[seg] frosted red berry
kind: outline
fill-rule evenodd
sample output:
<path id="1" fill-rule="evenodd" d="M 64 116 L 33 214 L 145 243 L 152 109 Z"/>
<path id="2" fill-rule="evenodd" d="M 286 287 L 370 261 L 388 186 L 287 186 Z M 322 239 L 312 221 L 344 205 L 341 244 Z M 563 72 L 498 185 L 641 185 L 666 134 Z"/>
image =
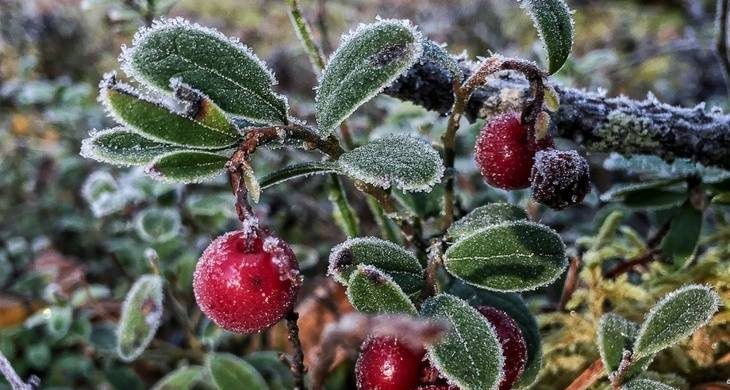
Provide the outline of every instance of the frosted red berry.
<path id="1" fill-rule="evenodd" d="M 229 232 L 215 239 L 204 252 L 196 266 L 193 282 L 194 293 L 198 306 L 212 321 L 222 328 L 233 332 L 248 333 L 255 333 L 267 328 L 281 320 L 295 303 L 300 281 L 298 264 L 291 248 L 282 240 L 257 227 L 241 231 Z"/>
<path id="2" fill-rule="evenodd" d="M 532 173 L 532 197 L 538 202 L 554 209 L 561 210 L 581 202 L 590 191 L 590 175 L 588 162 L 574 150 L 562 151 L 550 148 L 538 152 L 535 157 L 535 162 Z"/>
<path id="3" fill-rule="evenodd" d="M 419 385 L 425 351 L 423 349 L 415 351 L 409 346 L 392 337 L 370 337 L 363 344 L 356 365 L 357 386 L 359 390 L 415 390 Z"/>
<path id="4" fill-rule="evenodd" d="M 515 320 L 503 311 L 489 306 L 479 306 L 477 308 L 480 313 L 485 316 L 489 323 L 492 324 L 502 347 L 504 359 L 504 376 L 499 386 L 499 390 L 509 390 L 523 373 L 525 368 L 527 355 L 527 347 L 521 330 Z"/>
<path id="5" fill-rule="evenodd" d="M 503 189 L 512 190 L 525 188 L 529 186 L 535 151 L 552 144 L 551 138 L 547 138 L 541 141 L 536 145 L 525 126 L 521 122 L 519 113 L 512 112 L 493 117 L 482 129 L 475 144 L 475 161 L 482 175 L 487 183 L 492 186 Z"/>

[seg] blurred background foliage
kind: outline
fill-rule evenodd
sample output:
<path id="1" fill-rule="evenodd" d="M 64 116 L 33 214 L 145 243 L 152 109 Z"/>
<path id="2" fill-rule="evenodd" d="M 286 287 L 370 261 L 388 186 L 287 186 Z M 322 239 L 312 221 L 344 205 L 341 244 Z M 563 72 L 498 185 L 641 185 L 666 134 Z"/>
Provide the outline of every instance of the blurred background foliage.
<path id="1" fill-rule="evenodd" d="M 280 326 L 260 335 L 244 336 L 223 333 L 205 320 L 195 306 L 191 291 L 191 274 L 200 253 L 214 236 L 236 227 L 231 198 L 223 177 L 212 184 L 181 186 L 156 183 L 137 170 L 109 168 L 79 157 L 80 140 L 91 130 L 111 126 L 96 100 L 97 84 L 103 72 L 115 69 L 121 44 L 129 44 L 134 31 L 158 15 L 182 16 L 240 38 L 270 64 L 279 79 L 278 90 L 289 95 L 295 113 L 311 118 L 315 76 L 290 27 L 283 0 L 157 0 L 151 4 L 141 0 L 0 0 L 0 348 L 22 376 L 39 375 L 44 388 L 146 388 L 180 365 L 202 363 L 203 351 L 215 348 L 244 356 L 257 364 L 272 388 L 286 388 L 291 379 L 267 350 L 285 350 L 286 334 Z M 594 341 L 596 323 L 602 312 L 612 309 L 636 321 L 663 294 L 689 281 L 711 284 L 720 290 L 726 305 L 730 302 L 730 207 L 715 203 L 705 214 L 698 255 L 690 267 L 680 272 L 665 262 L 651 262 L 642 274 L 630 272 L 608 281 L 601 271 L 654 249 L 649 241 L 674 209 L 650 204 L 633 207 L 601 201 L 598 196 L 613 184 L 642 178 L 625 170 L 609 171 L 601 168 L 605 155 L 592 155 L 595 190 L 583 206 L 559 213 L 533 208 L 531 213 L 558 230 L 583 265 L 577 290 L 562 310 L 554 310 L 563 282 L 528 297 L 543 330 L 546 364 L 536 389 L 562 388 L 598 356 Z M 576 19 L 577 39 L 573 57 L 557 78 L 563 84 L 644 99 L 648 90 L 667 103 L 693 106 L 701 102 L 728 108 L 728 91 L 714 48 L 714 1 L 627 1 L 571 0 Z M 343 32 L 376 16 L 412 19 L 429 38 L 449 44 L 450 52 L 485 56 L 492 52 L 538 60 L 542 52 L 529 20 L 513 2 L 501 0 L 303 0 L 302 5 L 326 51 L 331 52 Z M 320 328 L 349 308 L 340 291 L 323 277 L 327 252 L 345 238 L 333 223 L 324 179 L 315 177 L 266 190 L 257 211 L 265 223 L 294 246 L 307 279 L 301 297 L 302 334 L 305 350 L 317 344 Z M 151 270 L 146 248 L 157 251 L 161 272 L 166 278 L 166 309 L 161 327 L 148 350 L 132 364 L 122 363 L 115 355 L 115 329 L 122 300 L 136 277 Z M 665 375 L 681 375 L 675 382 L 680 388 L 730 377 L 730 312 L 726 310 L 684 344 L 663 353 L 651 369 Z M 444 118 L 383 96 L 362 108 L 351 123 L 356 139 L 389 132 L 416 132 L 436 139 L 444 127 Z M 460 139 L 459 182 L 461 202 L 465 209 L 499 199 L 527 205 L 527 193 L 488 190 L 476 173 L 469 153 L 480 123 L 465 129 Z M 257 153 L 257 171 L 263 174 L 301 156 L 274 150 Z M 332 389 L 352 387 L 351 356 L 344 352 L 328 384 Z M 439 204 L 429 197 L 404 194 L 399 198 L 414 212 L 431 217 Z M 378 235 L 377 224 L 361 195 L 348 191 L 367 233 Z M 727 180 L 715 184 L 729 191 Z"/>

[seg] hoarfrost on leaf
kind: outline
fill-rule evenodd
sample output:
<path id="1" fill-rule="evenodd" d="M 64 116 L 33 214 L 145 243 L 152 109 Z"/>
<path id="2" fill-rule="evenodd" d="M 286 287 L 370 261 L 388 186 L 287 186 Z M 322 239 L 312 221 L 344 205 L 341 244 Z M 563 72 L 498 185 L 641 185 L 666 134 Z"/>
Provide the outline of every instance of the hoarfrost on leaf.
<path id="1" fill-rule="evenodd" d="M 222 173 L 228 160 L 227 157 L 219 154 L 200 151 L 180 151 L 162 155 L 155 160 L 146 168 L 145 172 L 153 178 L 168 182 L 197 183 L 211 180 Z"/>
<path id="2" fill-rule="evenodd" d="M 134 360 L 143 352 L 154 336 L 161 321 L 163 310 L 163 282 L 160 276 L 148 274 L 140 277 L 133 285 L 127 295 L 122 307 L 122 312 L 117 331 L 117 353 L 121 359 L 128 362 Z"/>
<path id="3" fill-rule="evenodd" d="M 144 240 L 150 243 L 163 243 L 169 241 L 177 236 L 181 227 L 181 221 L 179 213 L 175 209 L 167 208 L 149 208 L 139 213 L 135 220 L 135 228 L 139 236 Z"/>
<path id="4" fill-rule="evenodd" d="M 417 311 L 415 307 L 408 297 L 389 275 L 370 265 L 359 264 L 355 270 L 350 276 L 348 281 L 347 296 L 354 308 L 361 312 L 368 314 L 395 314 L 402 313 L 416 315 Z"/>
<path id="5" fill-rule="evenodd" d="M 530 15 L 547 52 L 549 73 L 552 74 L 560 70 L 571 53 L 574 39 L 574 27 L 573 23 L 572 12 L 564 0 L 518 0 L 522 8 Z"/>
<path id="6" fill-rule="evenodd" d="M 522 220 L 528 221 L 528 217 L 526 211 L 521 207 L 507 203 L 491 203 L 484 206 L 478 207 L 473 210 L 465 216 L 453 223 L 447 232 L 448 237 L 452 239 L 457 239 L 481 229 L 489 226 L 511 221 Z"/>
<path id="7" fill-rule="evenodd" d="M 343 172 L 353 178 L 383 188 L 389 188 L 392 183 L 401 190 L 408 191 L 428 191 L 436 184 L 440 182 L 444 172 L 443 162 L 437 151 L 425 140 L 407 135 L 389 135 L 370 142 L 344 154 L 338 160 Z"/>
<path id="8" fill-rule="evenodd" d="M 674 387 L 655 380 L 644 378 L 639 378 L 632 381 L 621 387 L 621 390 L 679 390 Z"/>
<path id="9" fill-rule="evenodd" d="M 141 165 L 152 161 L 156 156 L 181 149 L 176 146 L 147 139 L 137 132 L 120 127 L 115 128 L 94 132 L 92 136 L 83 140 L 80 154 L 84 157 L 111 164 L 121 166 Z"/>

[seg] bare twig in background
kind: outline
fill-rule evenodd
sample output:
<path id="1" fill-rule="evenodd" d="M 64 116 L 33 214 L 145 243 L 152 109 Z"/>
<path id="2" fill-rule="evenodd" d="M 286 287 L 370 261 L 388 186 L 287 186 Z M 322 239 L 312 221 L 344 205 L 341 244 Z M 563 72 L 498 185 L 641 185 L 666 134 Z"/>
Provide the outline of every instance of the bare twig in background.
<path id="1" fill-rule="evenodd" d="M 305 369 L 303 361 L 304 355 L 299 335 L 299 328 L 297 323 L 299 316 L 296 311 L 292 310 L 286 316 L 286 320 L 288 332 L 288 339 L 292 346 L 293 352 L 290 365 L 294 381 L 294 390 L 305 390 L 304 381 L 304 375 Z"/>
<path id="2" fill-rule="evenodd" d="M 730 59 L 728 51 L 728 16 L 730 0 L 717 0 L 717 16 L 716 47 L 724 72 L 726 84 L 728 87 L 728 92 L 730 92 Z"/>
<path id="3" fill-rule="evenodd" d="M 568 302 L 572 296 L 577 286 L 578 278 L 578 271 L 580 267 L 582 262 L 580 256 L 571 256 L 570 263 L 560 300 L 559 301 L 557 309 L 560 311 L 564 311 Z"/>
<path id="4" fill-rule="evenodd" d="M 10 363 L 4 355 L 0 351 L 0 371 L 6 379 L 11 386 L 12 390 L 34 390 L 39 388 L 40 382 L 39 378 L 35 376 L 30 377 L 27 383 L 23 381 L 15 371 Z"/>
<path id="5" fill-rule="evenodd" d="M 593 385 L 597 380 L 604 376 L 604 367 L 601 359 L 600 358 L 595 361 L 580 374 L 565 390 L 583 390 L 587 389 Z"/>

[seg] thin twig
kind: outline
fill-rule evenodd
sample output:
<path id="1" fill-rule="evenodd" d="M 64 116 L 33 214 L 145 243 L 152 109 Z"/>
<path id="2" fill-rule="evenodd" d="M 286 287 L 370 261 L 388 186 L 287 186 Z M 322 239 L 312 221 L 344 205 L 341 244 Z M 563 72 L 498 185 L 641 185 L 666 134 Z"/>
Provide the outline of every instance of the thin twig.
<path id="1" fill-rule="evenodd" d="M 299 337 L 299 328 L 297 323 L 299 315 L 296 311 L 292 310 L 285 316 L 288 332 L 288 339 L 291 344 L 293 349 L 293 353 L 290 361 L 292 374 L 294 379 L 294 390 L 305 390 L 304 379 L 305 368 L 303 361 L 304 356 L 300 338 Z"/>
<path id="2" fill-rule="evenodd" d="M 728 12 L 730 11 L 729 6 L 730 0 L 717 0 L 717 18 L 716 47 L 724 73 L 724 75 L 728 92 L 730 92 L 730 57 L 728 51 Z"/>
<path id="3" fill-rule="evenodd" d="M 671 219 L 663 224 L 658 231 L 647 241 L 648 251 L 636 257 L 618 265 L 605 273 L 604 277 L 610 279 L 615 278 L 620 275 L 633 270 L 636 266 L 648 264 L 650 262 L 656 259 L 658 254 L 660 253 L 660 250 L 656 248 L 661 242 L 668 232 L 671 225 Z"/>
<path id="4" fill-rule="evenodd" d="M 602 361 L 600 358 L 595 361 L 580 374 L 565 390 L 586 390 L 591 386 L 599 379 L 604 376 L 604 366 Z"/>
<path id="5" fill-rule="evenodd" d="M 34 375 L 29 378 L 27 383 L 23 381 L 20 377 L 15 371 L 10 363 L 4 355 L 0 351 L 0 371 L 6 379 L 11 386 L 12 390 L 34 390 L 39 388 L 40 383 L 40 379 Z"/>
<path id="6" fill-rule="evenodd" d="M 558 305 L 557 309 L 560 311 L 565 311 L 568 302 L 572 296 L 577 286 L 578 278 L 578 271 L 580 267 L 582 262 L 580 256 L 571 256 L 570 263 L 566 278 L 561 296 Z"/>

